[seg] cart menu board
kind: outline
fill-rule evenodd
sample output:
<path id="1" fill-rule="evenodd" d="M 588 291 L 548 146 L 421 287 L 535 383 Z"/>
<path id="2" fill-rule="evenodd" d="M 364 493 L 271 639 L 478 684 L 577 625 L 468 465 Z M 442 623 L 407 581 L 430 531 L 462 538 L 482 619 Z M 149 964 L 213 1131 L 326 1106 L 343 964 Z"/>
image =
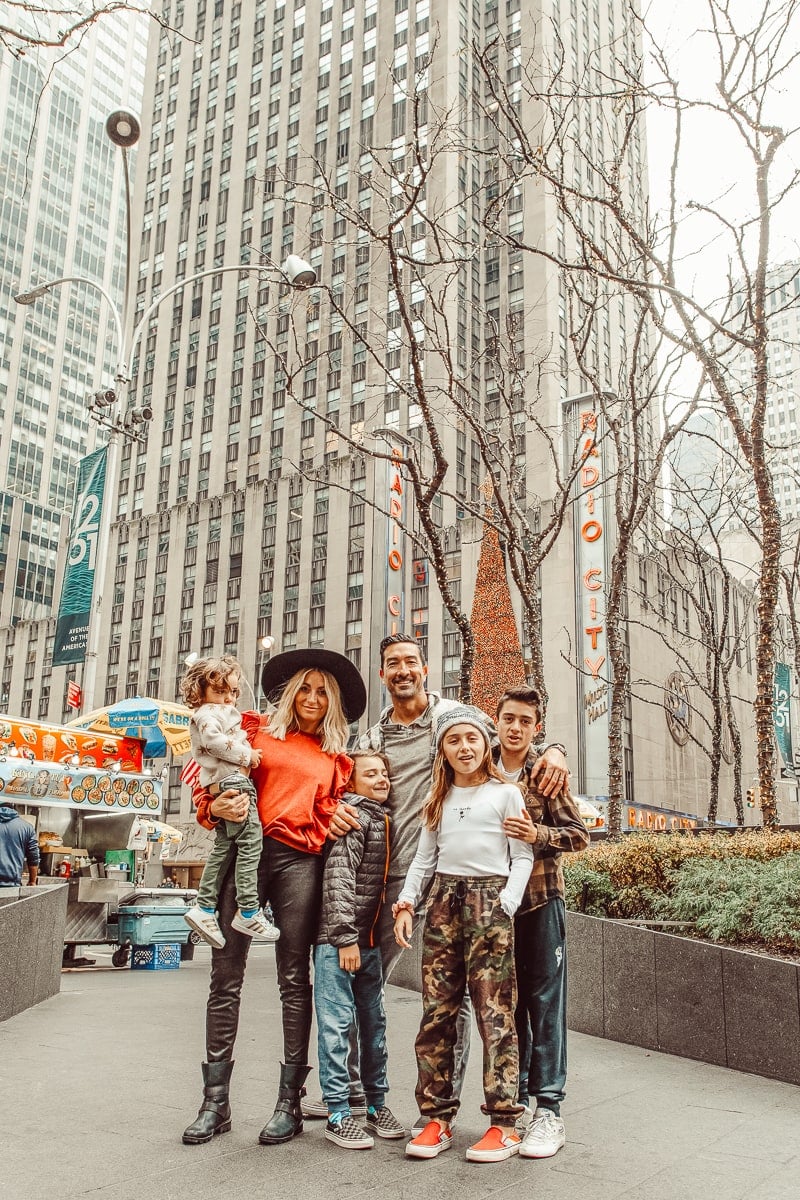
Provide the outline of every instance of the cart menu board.
<path id="1" fill-rule="evenodd" d="M 139 739 L 112 734 L 100 734 L 58 726 L 23 720 L 0 714 L 0 757 L 12 758 L 16 757 L 32 762 L 57 764 L 85 769 L 99 768 L 108 770 L 115 768 L 126 773 L 142 773 L 142 748 Z"/>
<path id="2" fill-rule="evenodd" d="M 68 767 L 48 762 L 34 761 L 0 755 L 0 802 L 59 807 L 99 812 L 141 811 L 143 815 L 159 813 L 162 806 L 162 780 L 137 773 Z"/>

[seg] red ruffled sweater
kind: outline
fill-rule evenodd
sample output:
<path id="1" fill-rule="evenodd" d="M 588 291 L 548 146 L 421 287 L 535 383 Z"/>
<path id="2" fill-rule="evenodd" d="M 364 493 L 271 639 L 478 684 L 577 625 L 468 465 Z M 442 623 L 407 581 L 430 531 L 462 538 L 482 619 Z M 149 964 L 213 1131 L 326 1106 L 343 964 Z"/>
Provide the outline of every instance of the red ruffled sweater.
<path id="1" fill-rule="evenodd" d="M 277 740 L 268 733 L 269 715 L 246 711 L 242 716 L 242 725 L 252 746 L 262 751 L 261 764 L 251 770 L 250 776 L 256 789 L 258 811 L 264 834 L 305 853 L 319 854 L 326 840 L 330 819 L 346 789 L 353 762 L 346 754 L 330 754 L 323 751 L 318 737 L 294 731 L 287 733 L 285 741 Z M 214 829 L 218 821 L 209 813 L 213 797 L 197 784 L 193 791 L 198 823 L 209 829 Z"/>

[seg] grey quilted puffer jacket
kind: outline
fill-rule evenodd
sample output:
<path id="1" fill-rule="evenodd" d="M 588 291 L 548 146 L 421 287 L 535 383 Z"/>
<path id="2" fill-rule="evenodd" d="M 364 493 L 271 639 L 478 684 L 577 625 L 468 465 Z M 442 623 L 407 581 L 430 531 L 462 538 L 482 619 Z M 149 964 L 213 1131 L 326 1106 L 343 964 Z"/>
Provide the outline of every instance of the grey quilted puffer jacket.
<path id="1" fill-rule="evenodd" d="M 389 859 L 389 817 L 383 805 L 368 798 L 348 793 L 341 799 L 357 808 L 361 829 L 351 831 L 333 843 L 327 855 L 324 870 L 321 919 L 317 942 L 339 947 L 356 945 L 367 948 L 375 945 L 375 929 L 382 904 Z"/>

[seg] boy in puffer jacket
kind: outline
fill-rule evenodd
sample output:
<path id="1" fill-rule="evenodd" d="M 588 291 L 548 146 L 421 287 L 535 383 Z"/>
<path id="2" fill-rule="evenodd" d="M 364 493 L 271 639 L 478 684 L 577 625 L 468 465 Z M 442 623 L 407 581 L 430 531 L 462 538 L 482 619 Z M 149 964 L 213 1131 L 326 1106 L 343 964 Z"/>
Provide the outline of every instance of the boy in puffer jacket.
<path id="1" fill-rule="evenodd" d="M 314 996 L 318 1033 L 318 1056 L 323 1098 L 329 1108 L 325 1139 L 347 1149 L 368 1149 L 374 1145 L 373 1136 L 402 1139 L 406 1131 L 384 1104 L 388 1089 L 386 1032 L 381 955 L 376 936 L 376 926 L 383 903 L 389 853 L 389 819 L 384 807 L 390 792 L 388 764 L 384 756 L 367 750 L 351 753 L 354 764 L 348 791 L 342 800 L 357 807 L 360 827 L 331 845 L 324 869 L 321 923 L 314 955 Z M 351 1115 L 348 1062 L 351 1030 L 357 1018 L 361 1075 L 367 1104 L 365 1129 Z"/>

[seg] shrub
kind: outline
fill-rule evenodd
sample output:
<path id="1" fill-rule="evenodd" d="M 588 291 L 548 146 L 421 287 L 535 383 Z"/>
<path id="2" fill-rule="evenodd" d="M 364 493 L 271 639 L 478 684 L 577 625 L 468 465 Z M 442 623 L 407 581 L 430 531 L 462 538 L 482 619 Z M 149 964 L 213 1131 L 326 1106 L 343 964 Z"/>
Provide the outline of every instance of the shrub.
<path id="1" fill-rule="evenodd" d="M 675 873 L 674 886 L 671 895 L 661 897 L 658 905 L 665 919 L 694 921 L 697 933 L 712 940 L 726 943 L 757 942 L 772 950 L 793 951 L 800 948 L 800 853 L 795 852 L 780 859 L 765 861 L 748 861 L 744 858 L 720 861 L 698 859 L 687 863 Z"/>
<path id="2" fill-rule="evenodd" d="M 619 841 L 596 843 L 582 853 L 564 857 L 567 906 L 596 916 L 648 920 L 681 920 L 693 923 L 698 935 L 727 943 L 756 942 L 771 950 L 800 950 L 800 833 L 753 830 L 734 834 L 701 835 L 634 833 Z"/>

